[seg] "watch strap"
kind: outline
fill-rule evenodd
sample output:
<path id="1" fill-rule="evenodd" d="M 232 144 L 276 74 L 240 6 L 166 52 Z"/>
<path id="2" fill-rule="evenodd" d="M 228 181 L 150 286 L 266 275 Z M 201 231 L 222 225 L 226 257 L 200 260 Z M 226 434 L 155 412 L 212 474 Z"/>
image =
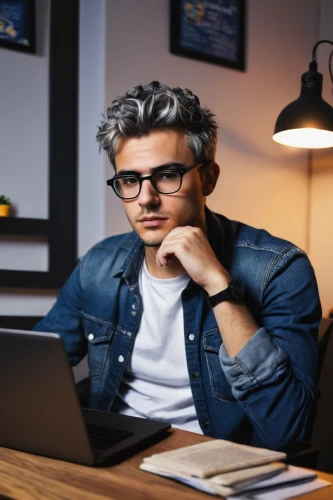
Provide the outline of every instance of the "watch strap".
<path id="1" fill-rule="evenodd" d="M 229 283 L 227 288 L 210 297 L 206 297 L 206 300 L 210 307 L 213 308 L 217 305 L 225 301 L 231 300 L 237 302 L 241 302 L 243 298 L 244 294 L 244 288 L 241 282 L 232 279 Z"/>
<path id="2" fill-rule="evenodd" d="M 206 297 L 206 300 L 211 308 L 213 308 L 220 303 L 224 301 L 232 299 L 229 288 L 227 288 L 223 290 L 212 296 L 208 297 Z"/>

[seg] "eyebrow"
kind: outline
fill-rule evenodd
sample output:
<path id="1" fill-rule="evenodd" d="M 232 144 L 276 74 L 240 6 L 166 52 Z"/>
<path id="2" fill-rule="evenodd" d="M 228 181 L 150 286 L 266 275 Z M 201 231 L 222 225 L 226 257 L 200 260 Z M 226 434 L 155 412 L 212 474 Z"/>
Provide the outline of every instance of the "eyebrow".
<path id="1" fill-rule="evenodd" d="M 153 174 L 162 170 L 171 169 L 184 168 L 185 165 L 181 163 L 173 162 L 166 162 L 168 163 L 151 168 L 151 174 Z M 116 174 L 119 175 L 130 175 L 141 176 L 137 171 L 133 170 L 126 169 L 122 169 Z"/>

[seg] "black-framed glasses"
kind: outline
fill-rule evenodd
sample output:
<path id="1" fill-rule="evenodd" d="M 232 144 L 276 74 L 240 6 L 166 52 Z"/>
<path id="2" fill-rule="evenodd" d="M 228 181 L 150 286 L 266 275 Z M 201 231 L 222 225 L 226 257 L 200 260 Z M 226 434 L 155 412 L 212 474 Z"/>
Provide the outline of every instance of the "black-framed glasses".
<path id="1" fill-rule="evenodd" d="M 117 174 L 112 178 L 107 181 L 107 185 L 112 187 L 115 193 L 119 198 L 127 200 L 138 197 L 141 191 L 143 181 L 149 180 L 156 191 L 162 194 L 172 194 L 178 192 L 182 185 L 182 179 L 184 175 L 195 168 L 199 168 L 207 165 L 212 161 L 207 159 L 207 161 L 188 166 L 182 167 L 170 165 L 163 167 L 151 175 L 141 177 L 141 176 L 134 172 L 132 173 Z"/>

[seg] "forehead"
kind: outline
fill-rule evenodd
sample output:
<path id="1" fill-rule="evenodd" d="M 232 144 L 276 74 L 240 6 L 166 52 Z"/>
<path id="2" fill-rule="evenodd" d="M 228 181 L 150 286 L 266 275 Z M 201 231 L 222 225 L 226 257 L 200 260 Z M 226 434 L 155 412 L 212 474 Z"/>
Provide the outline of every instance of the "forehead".
<path id="1" fill-rule="evenodd" d="M 187 165 L 195 162 L 193 151 L 189 148 L 186 133 L 180 130 L 170 129 L 151 132 L 145 136 L 130 138 L 120 137 L 117 143 L 115 157 L 115 161 L 117 172 L 123 169 L 135 169 L 150 168 L 170 162 L 182 163 Z"/>

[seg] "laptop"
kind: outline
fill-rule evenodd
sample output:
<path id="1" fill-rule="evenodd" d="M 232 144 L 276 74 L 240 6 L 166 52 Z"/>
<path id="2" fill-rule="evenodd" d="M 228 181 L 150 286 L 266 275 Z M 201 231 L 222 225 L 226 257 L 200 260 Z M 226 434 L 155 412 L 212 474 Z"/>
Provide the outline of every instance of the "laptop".
<path id="1" fill-rule="evenodd" d="M 18 330 L 0 329 L 0 446 L 90 466 L 118 462 L 132 453 L 165 437 L 171 425 L 168 423 L 107 412 L 93 410 L 80 407 L 72 370 L 69 365 L 62 341 L 58 334 Z"/>

